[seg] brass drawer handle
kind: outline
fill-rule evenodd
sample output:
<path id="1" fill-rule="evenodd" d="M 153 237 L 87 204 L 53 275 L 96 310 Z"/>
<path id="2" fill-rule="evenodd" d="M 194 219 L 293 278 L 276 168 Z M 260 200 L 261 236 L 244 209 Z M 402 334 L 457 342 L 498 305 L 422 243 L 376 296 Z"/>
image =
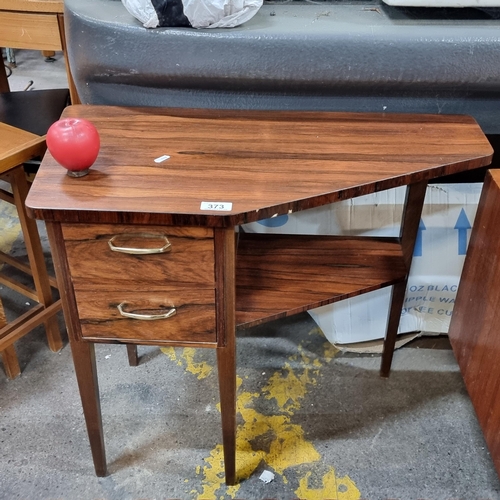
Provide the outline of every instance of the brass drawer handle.
<path id="1" fill-rule="evenodd" d="M 152 254 L 156 254 L 170 252 L 172 246 L 166 236 L 162 235 L 158 235 L 147 233 L 125 233 L 125 234 L 113 236 L 108 242 L 110 249 L 115 252 L 119 252 L 129 254 L 139 255 Z M 140 248 L 128 247 L 116 246 L 114 243 L 116 239 L 125 236 L 146 239 L 163 239 L 166 244 L 159 248 Z"/>
<path id="2" fill-rule="evenodd" d="M 143 314 L 131 313 L 124 311 L 123 307 L 127 305 L 125 302 L 123 302 L 117 306 L 118 311 L 123 317 L 135 319 L 140 320 L 148 320 L 146 321 L 165 319 L 172 317 L 176 314 L 176 309 L 177 308 L 173 307 L 165 313 L 161 314 Z"/>

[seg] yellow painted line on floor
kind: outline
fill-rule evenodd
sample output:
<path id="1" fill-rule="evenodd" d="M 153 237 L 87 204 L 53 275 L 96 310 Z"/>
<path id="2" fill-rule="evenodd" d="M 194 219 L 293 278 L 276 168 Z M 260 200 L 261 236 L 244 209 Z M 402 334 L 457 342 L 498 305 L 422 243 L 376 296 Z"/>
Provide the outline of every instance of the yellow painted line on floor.
<path id="1" fill-rule="evenodd" d="M 312 472 L 303 473 L 304 465 L 318 463 L 322 457 L 311 442 L 306 439 L 302 427 L 292 422 L 291 417 L 299 410 L 310 387 L 316 385 L 320 368 L 331 361 L 338 351 L 326 341 L 322 358 L 315 357 L 300 346 L 297 353 L 284 362 L 282 369 L 274 372 L 270 377 L 267 384 L 259 394 L 244 390 L 244 380 L 238 377 L 237 411 L 241 416 L 243 423 L 238 426 L 236 446 L 237 452 L 237 471 L 239 479 L 243 480 L 251 476 L 261 463 L 265 462 L 265 468 L 273 471 L 276 475 L 275 481 L 282 481 L 284 485 L 296 486 L 294 493 L 297 498 L 304 500 L 360 500 L 360 493 L 355 484 L 348 476 L 338 478 L 332 466 L 320 477 L 314 477 Z M 191 490 L 192 498 L 196 500 L 235 498 L 242 485 L 226 486 L 224 480 L 223 446 L 219 443 L 205 460 L 206 466 L 196 468 L 196 472 L 201 478 L 201 490 Z M 206 377 L 213 368 L 207 363 L 194 361 L 194 349 L 175 350 L 171 348 L 165 348 L 161 350 L 172 360 L 200 379 Z M 275 403 L 275 410 L 272 415 L 264 415 L 256 409 L 259 397 Z M 317 327 L 308 334 L 313 335 L 323 335 Z M 311 482 L 320 486 L 319 488 L 311 486 Z"/>
<path id="2" fill-rule="evenodd" d="M 176 361 L 179 366 L 184 366 L 185 370 L 197 376 L 199 380 L 206 378 L 211 373 L 214 368 L 205 362 L 196 362 L 194 359 L 197 350 L 193 348 L 182 348 L 179 355 L 174 348 L 170 347 L 165 347 L 160 350 L 169 357 L 172 361 Z"/>

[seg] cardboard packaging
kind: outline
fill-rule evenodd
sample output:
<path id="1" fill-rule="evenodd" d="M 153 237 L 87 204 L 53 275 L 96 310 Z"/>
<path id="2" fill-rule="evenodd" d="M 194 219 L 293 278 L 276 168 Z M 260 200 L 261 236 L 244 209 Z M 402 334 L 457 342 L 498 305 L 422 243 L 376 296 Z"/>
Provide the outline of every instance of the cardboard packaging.
<path id="1" fill-rule="evenodd" d="M 428 334 L 447 334 L 453 309 L 456 293 L 481 190 L 482 183 L 463 184 L 432 184 L 428 186 L 418 235 L 400 324 L 399 333 L 420 332 Z M 285 215 L 245 225 L 244 230 L 248 232 L 298 234 L 322 234 L 388 236 L 398 236 L 406 187 L 402 187 L 352 199 L 294 214 Z M 335 344 L 348 344 L 382 339 L 385 335 L 391 289 L 387 287 L 364 295 L 318 308 L 309 312 L 329 341 Z"/>

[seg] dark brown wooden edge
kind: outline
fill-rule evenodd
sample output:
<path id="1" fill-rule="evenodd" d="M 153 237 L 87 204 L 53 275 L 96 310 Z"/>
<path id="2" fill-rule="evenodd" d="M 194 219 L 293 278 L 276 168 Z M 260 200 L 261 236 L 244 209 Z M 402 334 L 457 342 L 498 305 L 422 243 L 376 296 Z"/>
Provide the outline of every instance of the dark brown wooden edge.
<path id="1" fill-rule="evenodd" d="M 129 362 L 129 366 L 133 366 L 134 367 L 138 366 L 139 362 L 138 352 L 137 347 L 137 345 L 131 344 L 127 344 L 127 354 Z"/>
<path id="2" fill-rule="evenodd" d="M 149 345 L 161 347 L 165 347 L 170 346 L 174 347 L 197 348 L 217 348 L 218 346 L 217 342 L 200 342 L 178 341 L 173 341 L 165 340 L 167 341 L 156 340 L 138 339 L 128 338 L 118 339 L 115 337 L 110 338 L 102 337 L 82 336 L 82 341 L 97 343 L 115 344 L 132 345 Z"/>
<path id="3" fill-rule="evenodd" d="M 218 228 L 233 228 L 240 225 L 272 217 L 276 214 L 281 215 L 300 211 L 325 205 L 401 186 L 427 181 L 440 177 L 486 166 L 491 163 L 493 148 L 489 155 L 439 166 L 384 179 L 365 185 L 351 187 L 320 195 L 266 207 L 260 207 L 258 211 L 254 209 L 239 213 L 221 214 L 183 213 L 175 214 L 139 212 L 110 212 L 78 210 L 56 210 L 31 206 L 27 207 L 28 212 L 33 218 L 71 223 L 96 223 L 187 226 L 200 226 Z"/>
<path id="4" fill-rule="evenodd" d="M 400 230 L 400 239 L 403 255 L 403 259 L 407 269 L 407 273 L 404 281 L 393 286 L 391 297 L 386 334 L 381 361 L 380 376 L 385 378 L 389 377 L 401 315 L 403 307 L 408 277 L 411 265 L 415 244 L 427 187 L 427 181 L 421 181 L 407 187 Z"/>
<path id="5" fill-rule="evenodd" d="M 2 57 L 1 65 L 0 70 L 0 93 L 3 93 L 10 92 L 10 88 L 6 71 L 5 64 Z M 0 53 L 2 48 L 0 46 Z"/>

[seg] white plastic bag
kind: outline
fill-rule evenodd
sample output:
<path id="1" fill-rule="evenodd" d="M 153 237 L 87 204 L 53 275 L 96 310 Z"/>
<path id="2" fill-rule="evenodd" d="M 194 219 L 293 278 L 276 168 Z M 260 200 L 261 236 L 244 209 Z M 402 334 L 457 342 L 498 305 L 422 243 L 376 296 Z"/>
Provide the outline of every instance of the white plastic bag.
<path id="1" fill-rule="evenodd" d="M 251 19 L 257 12 L 263 4 L 263 0 L 122 0 L 123 4 L 129 13 L 139 20 L 146 28 L 165 27 L 221 28 L 235 27 Z"/>

